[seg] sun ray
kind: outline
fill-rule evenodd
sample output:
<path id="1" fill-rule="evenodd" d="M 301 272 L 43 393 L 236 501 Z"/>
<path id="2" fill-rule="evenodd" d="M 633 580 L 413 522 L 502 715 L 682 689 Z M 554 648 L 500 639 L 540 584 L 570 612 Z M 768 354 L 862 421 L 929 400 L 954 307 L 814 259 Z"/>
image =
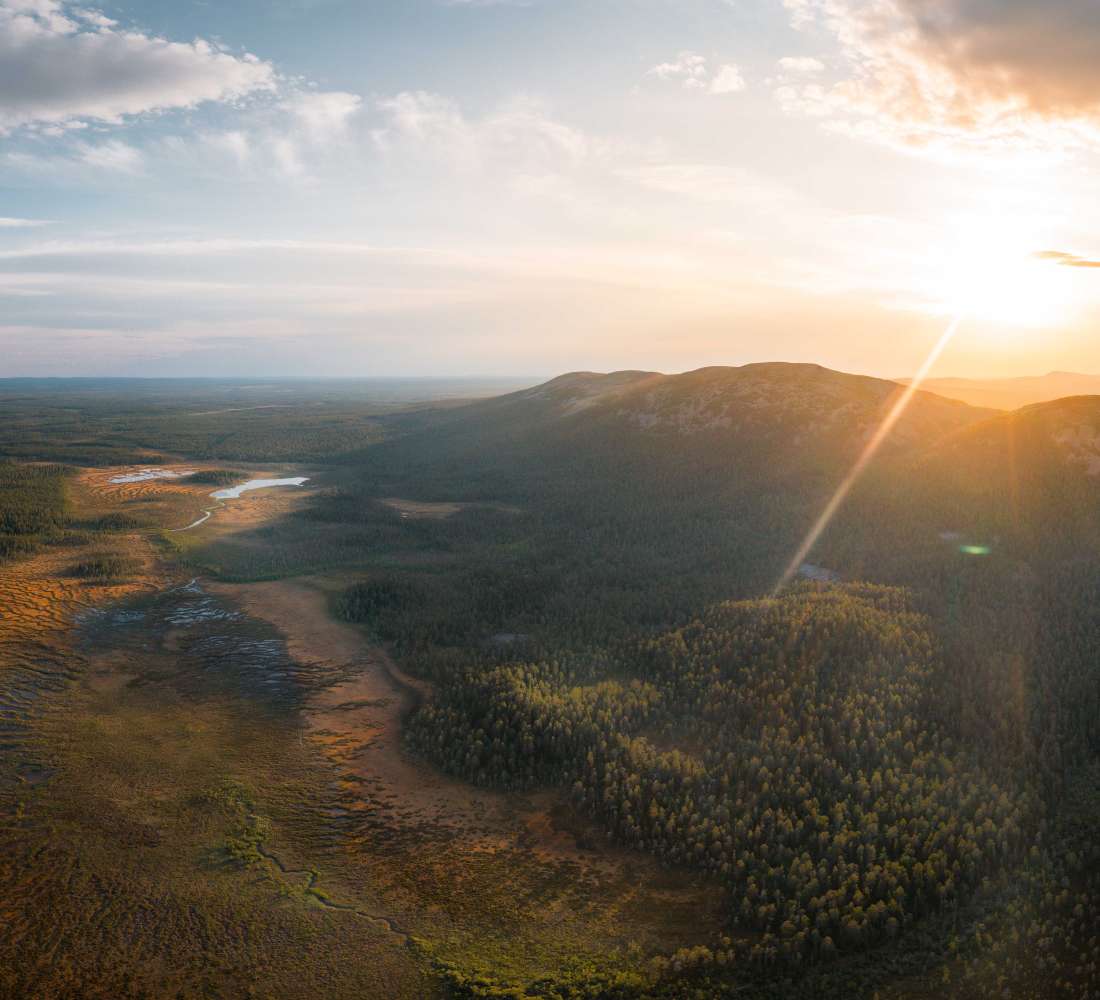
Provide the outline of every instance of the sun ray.
<path id="1" fill-rule="evenodd" d="M 963 319 L 961 313 L 953 318 L 931 350 L 917 373 L 896 401 L 865 447 L 857 460 L 837 489 L 801 544 L 773 591 L 773 596 L 777 596 L 793 579 L 841 507 L 856 484 L 905 412 L 933 367 L 957 333 Z"/>

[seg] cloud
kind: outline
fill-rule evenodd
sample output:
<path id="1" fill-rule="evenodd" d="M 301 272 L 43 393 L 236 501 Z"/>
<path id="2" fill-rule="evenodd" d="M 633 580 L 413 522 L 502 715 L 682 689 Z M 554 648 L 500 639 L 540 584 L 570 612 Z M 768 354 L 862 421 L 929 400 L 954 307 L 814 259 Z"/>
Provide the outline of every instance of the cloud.
<path id="1" fill-rule="evenodd" d="M 42 180 L 52 178 L 69 183 L 82 182 L 99 183 L 112 175 L 145 176 L 155 180 L 183 172 L 213 180 L 274 178 L 309 184 L 334 167 L 339 153 L 343 167 L 356 157 L 361 145 L 350 140 L 365 138 L 365 130 L 357 119 L 362 109 L 362 98 L 352 93 L 290 90 L 277 102 L 265 102 L 221 127 L 207 126 L 192 127 L 169 134 L 139 134 L 133 143 L 105 137 L 96 129 L 63 132 L 58 141 L 0 153 L 0 167 Z"/>
<path id="2" fill-rule="evenodd" d="M 819 59 L 812 57 L 784 57 L 778 60 L 778 67 L 786 75 L 813 75 L 823 72 L 826 67 Z"/>
<path id="3" fill-rule="evenodd" d="M 797 28 L 807 27 L 814 22 L 814 8 L 815 0 L 782 0 L 784 7 L 788 10 L 792 24 Z"/>
<path id="4" fill-rule="evenodd" d="M 372 131 L 372 136 L 379 150 L 395 155 L 402 152 L 427 151 L 450 167 L 465 170 L 482 170 L 496 166 L 506 167 L 513 173 L 569 168 L 586 160 L 594 152 L 591 143 L 583 133 L 554 119 L 542 102 L 529 98 L 517 98 L 481 118 L 469 118 L 453 100 L 436 94 L 421 91 L 402 93 L 377 101 L 377 109 L 385 117 L 382 126 Z"/>
<path id="5" fill-rule="evenodd" d="M 712 71 L 708 59 L 700 54 L 690 51 L 681 51 L 674 60 L 658 64 L 650 69 L 647 74 L 662 81 L 679 83 L 685 89 L 721 95 L 739 92 L 747 88 L 740 68 L 733 64 L 723 64 Z"/>
<path id="6" fill-rule="evenodd" d="M 24 126 L 61 127 L 88 121 L 116 123 L 127 116 L 193 107 L 207 101 L 233 101 L 255 92 L 273 90 L 277 82 L 274 67 L 250 54 L 236 55 L 202 38 L 183 44 L 121 27 L 103 14 L 56 0 L 0 0 L 0 132 Z"/>
<path id="7" fill-rule="evenodd" d="M 1034 256 L 1041 260 L 1046 260 L 1061 266 L 1086 269 L 1100 269 L 1100 260 L 1093 260 L 1081 257 L 1077 255 L 1060 251 L 1041 251 Z"/>
<path id="8" fill-rule="evenodd" d="M 77 149 L 77 159 L 85 165 L 98 169 L 132 175 L 141 173 L 144 165 L 144 157 L 138 149 L 122 141 L 113 140 L 97 144 L 81 143 Z"/>
<path id="9" fill-rule="evenodd" d="M 305 92 L 288 99 L 280 106 L 290 114 L 310 140 L 325 142 L 341 137 L 346 133 L 350 120 L 362 108 L 362 98 L 356 94 L 338 91 L 325 92 Z"/>
<path id="10" fill-rule="evenodd" d="M 19 228 L 34 228 L 53 224 L 50 220 L 29 219 L 8 217 L 0 217 L 0 229 Z"/>
<path id="11" fill-rule="evenodd" d="M 249 135 L 239 129 L 230 129 L 222 131 L 203 133 L 199 138 L 199 144 L 203 149 L 212 153 L 216 158 L 224 157 L 239 168 L 245 167 L 253 157 L 253 143 Z"/>
<path id="12" fill-rule="evenodd" d="M 1100 129 L 1100 6 L 1093 0 L 869 0 L 783 0 L 796 27 L 820 26 L 836 37 L 850 69 L 847 77 L 829 86 L 782 87 L 778 97 L 787 110 L 818 115 L 841 128 L 866 137 L 907 146 L 1041 147 L 1055 141 L 1061 146 L 1096 142 Z"/>
<path id="13" fill-rule="evenodd" d="M 725 64 L 718 69 L 710 83 L 709 90 L 712 94 L 719 95 L 739 92 L 746 89 L 746 83 L 740 70 L 737 66 L 730 64 Z"/>
<path id="14" fill-rule="evenodd" d="M 694 89 L 701 89 L 706 86 L 707 70 L 707 58 L 691 51 L 682 51 L 676 60 L 659 64 L 651 68 L 648 75 L 654 76 L 662 80 L 669 80 L 681 82 L 685 88 Z"/>
<path id="15" fill-rule="evenodd" d="M 0 153 L 0 169 L 22 175 L 40 185 L 50 182 L 98 184 L 102 182 L 111 183 L 124 179 L 127 184 L 133 178 L 146 174 L 148 158 L 145 151 L 120 140 L 109 139 L 97 141 L 70 141 L 47 154 L 17 150 Z"/>

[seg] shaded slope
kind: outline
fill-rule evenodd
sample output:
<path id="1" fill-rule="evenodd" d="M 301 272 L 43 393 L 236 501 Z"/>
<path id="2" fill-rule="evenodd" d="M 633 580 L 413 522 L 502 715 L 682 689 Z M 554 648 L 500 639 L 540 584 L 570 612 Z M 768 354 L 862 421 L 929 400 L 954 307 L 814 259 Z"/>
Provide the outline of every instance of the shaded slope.
<path id="1" fill-rule="evenodd" d="M 538 387 L 442 413 L 432 411 L 396 418 L 389 424 L 395 440 L 360 457 L 376 469 L 432 468 L 434 473 L 497 474 L 502 481 L 558 474 L 580 475 L 593 462 L 602 475 L 626 462 L 640 481 L 675 474 L 708 476 L 723 468 L 726 485 L 739 487 L 790 476 L 836 473 L 840 464 L 855 458 L 902 390 L 893 382 L 836 372 L 810 364 L 755 364 L 737 368 L 713 367 L 677 375 L 636 372 L 567 374 Z M 885 448 L 887 454 L 899 454 L 985 419 L 989 412 L 919 392 Z"/>

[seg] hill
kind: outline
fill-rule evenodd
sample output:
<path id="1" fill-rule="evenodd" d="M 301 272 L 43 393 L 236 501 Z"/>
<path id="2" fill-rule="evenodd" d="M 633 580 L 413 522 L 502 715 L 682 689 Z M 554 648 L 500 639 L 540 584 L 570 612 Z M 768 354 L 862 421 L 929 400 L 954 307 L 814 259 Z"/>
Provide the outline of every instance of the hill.
<path id="1" fill-rule="evenodd" d="M 473 422 L 487 418 L 506 418 L 527 426 L 533 415 L 545 423 L 583 416 L 589 422 L 623 420 L 641 430 L 673 431 L 686 436 L 710 431 L 755 432 L 791 432 L 798 435 L 843 433 L 870 434 L 899 392 L 896 382 L 843 373 L 812 364 L 761 363 L 735 367 L 710 367 L 673 375 L 636 371 L 567 374 L 536 387 L 468 406 L 454 414 Z M 899 432 L 899 439 L 912 441 L 970 424 L 988 414 L 929 392 L 919 392 Z"/>
<path id="2" fill-rule="evenodd" d="M 944 438 L 930 446 L 914 465 L 913 474 L 926 484 L 922 492 L 930 506 L 950 517 L 960 530 L 982 533 L 986 537 L 1012 541 L 1020 555 L 1033 561 L 1065 556 L 1081 557 L 1100 549 L 1100 396 L 1081 396 L 1032 405 L 979 423 Z"/>
<path id="3" fill-rule="evenodd" d="M 477 467 L 526 465 L 535 454 L 542 469 L 549 459 L 581 467 L 590 455 L 644 453 L 651 471 L 669 462 L 697 461 L 703 469 L 719 461 L 756 466 L 760 475 L 854 458 L 885 417 L 901 390 L 895 382 L 843 373 L 808 364 L 765 363 L 734 367 L 711 367 L 673 375 L 637 371 L 568 374 L 526 390 L 446 411 L 432 410 L 394 417 L 387 423 L 393 441 L 365 455 L 372 463 L 391 453 L 406 470 L 410 461 L 455 461 L 458 454 Z M 910 450 L 992 416 L 992 412 L 920 391 L 887 443 L 887 453 Z"/>

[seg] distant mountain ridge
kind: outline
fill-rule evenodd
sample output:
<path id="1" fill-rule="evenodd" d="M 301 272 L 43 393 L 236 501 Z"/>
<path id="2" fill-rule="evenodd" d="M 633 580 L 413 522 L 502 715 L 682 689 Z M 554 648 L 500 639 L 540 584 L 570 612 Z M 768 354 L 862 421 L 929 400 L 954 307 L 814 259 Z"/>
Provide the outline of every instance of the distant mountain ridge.
<path id="1" fill-rule="evenodd" d="M 1074 396 L 1100 395 L 1100 375 L 1054 371 L 1043 375 L 995 379 L 940 378 L 926 380 L 922 385 L 922 389 L 945 397 L 962 401 L 971 405 L 1003 410 L 1014 410 L 1026 406 Z M 898 379 L 899 384 L 908 384 L 909 379 Z"/>

